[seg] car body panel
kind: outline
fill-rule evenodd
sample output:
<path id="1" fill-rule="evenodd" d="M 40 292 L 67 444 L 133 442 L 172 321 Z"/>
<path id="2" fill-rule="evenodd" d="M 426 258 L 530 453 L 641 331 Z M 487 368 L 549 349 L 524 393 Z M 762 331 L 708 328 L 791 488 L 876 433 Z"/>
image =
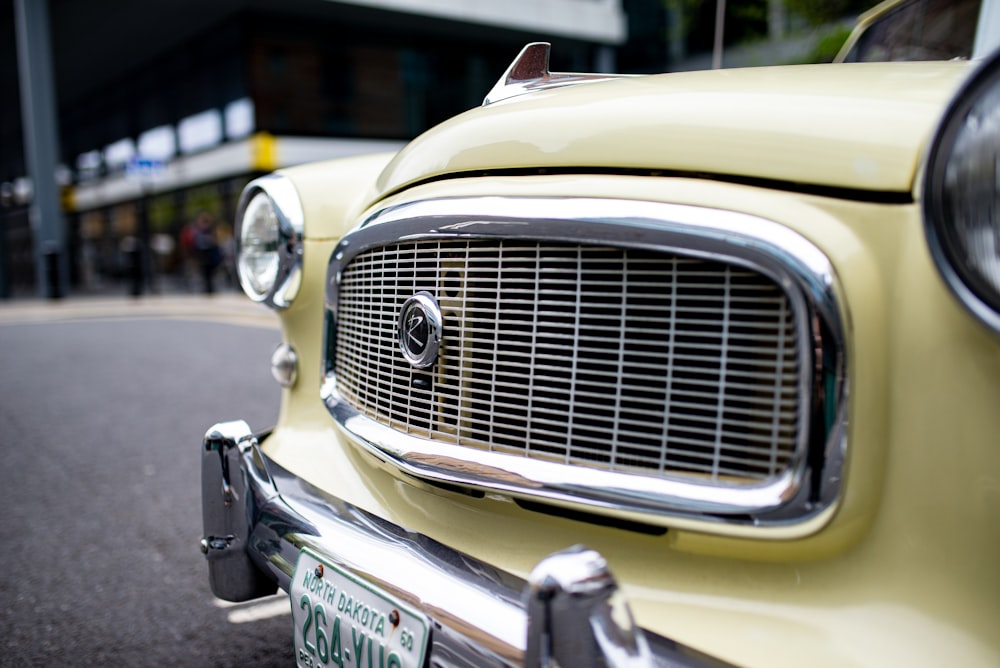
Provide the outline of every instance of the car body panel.
<path id="1" fill-rule="evenodd" d="M 949 97 L 972 67 L 967 62 L 788 68 L 676 75 L 601 83 L 522 96 L 472 111 L 430 132 L 399 153 L 282 170 L 303 200 L 305 232 L 301 291 L 282 315 L 283 337 L 300 353 L 299 381 L 283 392 L 278 424 L 260 442 L 264 455 L 324 494 L 523 579 L 540 560 L 571 545 L 586 544 L 608 559 L 639 626 L 722 659 L 744 666 L 999 665 L 1000 499 L 1000 341 L 957 302 L 939 277 L 927 248 L 917 179 L 926 145 Z M 568 198 L 583 197 L 670 203 L 750 214 L 784 225 L 814 243 L 833 264 L 845 313 L 848 347 L 847 461 L 843 496 L 831 512 L 795 528 L 726 527 L 675 520 L 664 534 L 653 535 L 527 510 L 500 493 L 476 497 L 410 478 L 356 445 L 336 426 L 320 397 L 328 258 L 347 231 L 381 208 L 440 198 Z"/>
<path id="2" fill-rule="evenodd" d="M 518 169 L 672 170 L 677 172 L 744 177 L 879 192 L 910 192 L 921 152 L 942 106 L 968 71 L 969 63 L 902 64 L 804 66 L 669 74 L 611 81 L 520 96 L 462 114 L 423 135 L 401 151 L 378 180 L 379 191 L 388 194 L 414 183 L 469 172 Z"/>
<path id="3" fill-rule="evenodd" d="M 951 552 L 973 543 L 981 554 L 998 555 L 1000 516 L 1000 450 L 993 447 L 1000 420 L 993 408 L 1000 400 L 1000 362 L 995 339 L 956 304 L 935 274 L 923 240 L 918 206 L 864 203 L 690 179 L 596 175 L 459 179 L 420 186 L 381 203 L 387 205 L 431 197 L 540 195 L 633 198 L 739 210 L 780 222 L 807 236 L 830 256 L 842 281 L 850 311 L 851 396 L 865 399 L 850 402 L 848 489 L 836 517 L 809 539 L 783 540 L 780 532 L 712 536 L 685 530 L 683 523 L 663 536 L 647 536 L 526 511 L 503 497 L 474 499 L 402 478 L 354 445 L 333 426 L 314 386 L 305 388 L 262 446 L 269 457 L 309 482 L 361 508 L 523 577 L 542 556 L 571 544 L 585 543 L 609 558 L 641 626 L 742 665 L 878 666 L 888 663 L 937 663 L 926 647 L 947 647 L 948 658 L 962 665 L 987 665 L 1000 658 L 988 620 L 997 619 L 1000 578 L 990 562 Z M 319 299 L 324 261 L 306 262 L 307 303 Z M 966 424 L 961 455 L 948 456 L 950 425 Z M 319 311 L 313 307 L 308 326 L 294 328 L 320 337 Z M 902 392 L 919 383 L 920 392 Z M 912 636 L 922 642 L 909 648 Z"/>

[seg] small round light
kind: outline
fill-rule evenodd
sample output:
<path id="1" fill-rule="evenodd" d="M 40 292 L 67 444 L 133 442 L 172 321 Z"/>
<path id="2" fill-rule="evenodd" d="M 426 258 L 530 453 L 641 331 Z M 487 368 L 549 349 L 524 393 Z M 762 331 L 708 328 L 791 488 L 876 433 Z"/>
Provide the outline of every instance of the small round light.
<path id="1" fill-rule="evenodd" d="M 274 288 L 280 264 L 281 229 L 277 213 L 269 197 L 264 192 L 259 192 L 250 199 L 244 210 L 240 228 L 238 263 L 238 271 L 242 287 L 251 298 L 260 301 L 266 298 Z"/>
<path id="2" fill-rule="evenodd" d="M 297 372 L 298 358 L 294 349 L 288 343 L 281 343 L 276 349 L 272 355 L 271 360 L 271 371 L 274 378 L 282 387 L 289 388 L 293 386 L 297 379 Z"/>
<path id="3" fill-rule="evenodd" d="M 925 229 L 930 250 L 939 271 L 951 290 L 974 315 L 995 330 L 1000 331 L 1000 61 L 995 56 L 976 71 L 950 105 L 931 145 L 925 177 Z"/>

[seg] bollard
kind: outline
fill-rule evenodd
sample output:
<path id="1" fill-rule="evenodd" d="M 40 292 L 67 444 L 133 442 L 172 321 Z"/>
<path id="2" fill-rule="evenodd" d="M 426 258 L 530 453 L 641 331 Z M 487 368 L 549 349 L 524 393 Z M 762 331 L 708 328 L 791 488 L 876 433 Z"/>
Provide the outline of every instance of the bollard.
<path id="1" fill-rule="evenodd" d="M 133 296 L 141 296 L 143 287 L 142 250 L 141 243 L 134 237 L 128 236 L 123 238 L 120 244 L 120 248 L 124 259 L 125 270 L 129 285 L 129 294 Z"/>
<path id="2" fill-rule="evenodd" d="M 45 279 L 46 283 L 46 296 L 50 299 L 56 300 L 63 297 L 61 286 L 59 266 L 60 262 L 60 256 L 58 250 L 50 249 L 44 252 Z"/>

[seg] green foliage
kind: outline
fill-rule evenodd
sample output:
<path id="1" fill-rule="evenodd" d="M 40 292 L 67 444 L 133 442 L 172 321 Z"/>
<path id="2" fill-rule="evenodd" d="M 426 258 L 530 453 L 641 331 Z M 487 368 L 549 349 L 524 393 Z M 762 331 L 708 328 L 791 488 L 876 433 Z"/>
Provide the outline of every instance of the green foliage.
<path id="1" fill-rule="evenodd" d="M 803 18 L 811 25 L 817 26 L 836 21 L 848 16 L 858 15 L 878 3 L 872 0 L 784 0 L 786 8 L 791 12 Z"/>
<path id="2" fill-rule="evenodd" d="M 733 1 L 727 2 L 726 13 L 727 32 L 732 33 L 727 36 L 727 41 L 740 42 L 766 38 L 768 34 L 768 8 L 766 0 L 758 0 L 754 2 L 739 2 Z"/>
<path id="3" fill-rule="evenodd" d="M 149 219 L 151 230 L 155 232 L 167 233 L 171 232 L 177 217 L 176 197 L 172 194 L 150 197 L 148 204 L 149 208 Z"/>
<path id="4" fill-rule="evenodd" d="M 802 61 L 806 63 L 827 63 L 832 62 L 834 58 L 847 40 L 851 33 L 851 28 L 840 28 L 823 35 L 810 53 Z"/>
<path id="5" fill-rule="evenodd" d="M 672 9 L 682 22 L 682 30 L 688 50 L 695 51 L 711 48 L 714 38 L 717 4 L 716 0 L 661 0 L 663 6 Z M 727 0 L 725 8 L 725 41 L 728 45 L 765 38 L 768 34 L 768 0 Z"/>

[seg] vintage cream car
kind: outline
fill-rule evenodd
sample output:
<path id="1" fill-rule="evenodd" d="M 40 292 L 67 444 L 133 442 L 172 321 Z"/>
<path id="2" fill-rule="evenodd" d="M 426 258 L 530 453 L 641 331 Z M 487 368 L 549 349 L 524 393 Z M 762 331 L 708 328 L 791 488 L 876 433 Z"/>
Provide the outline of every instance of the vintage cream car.
<path id="1" fill-rule="evenodd" d="M 245 292 L 280 313 L 284 341 L 270 362 L 284 392 L 277 426 L 217 423 L 203 443 L 204 539 L 212 590 L 234 602 L 282 590 L 289 592 L 295 653 L 299 666 L 942 666 L 1000 666 L 1000 60 L 820 65 L 623 77 L 549 74 L 547 44 L 524 49 L 483 105 L 429 131 L 400 152 L 287 169 L 252 182 L 243 194 L 238 223 L 240 273 Z"/>

